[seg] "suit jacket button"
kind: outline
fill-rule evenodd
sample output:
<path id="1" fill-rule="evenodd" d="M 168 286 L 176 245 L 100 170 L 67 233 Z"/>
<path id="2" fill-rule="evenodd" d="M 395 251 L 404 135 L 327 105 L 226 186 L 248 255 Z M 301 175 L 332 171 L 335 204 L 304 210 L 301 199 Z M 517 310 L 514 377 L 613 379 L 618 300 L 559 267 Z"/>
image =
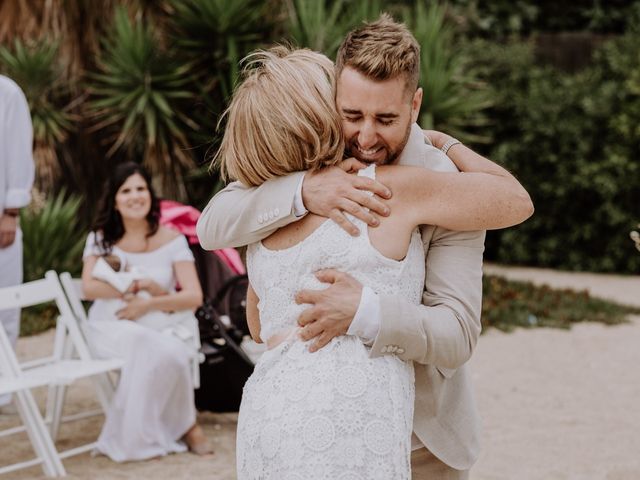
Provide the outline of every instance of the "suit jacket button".
<path id="1" fill-rule="evenodd" d="M 258 223 L 262 224 L 264 220 L 262 215 L 258 215 L 257 222 L 258 220 Z"/>
<path id="2" fill-rule="evenodd" d="M 397 354 L 401 355 L 405 353 L 405 350 L 402 348 L 398 348 L 396 352 Z"/>
<path id="3" fill-rule="evenodd" d="M 271 221 L 274 217 L 274 212 L 272 211 L 270 211 L 268 215 L 268 217 Z"/>
<path id="4" fill-rule="evenodd" d="M 274 215 L 277 217 L 279 214 L 280 213 L 278 208 L 277 207 L 274 211 Z"/>

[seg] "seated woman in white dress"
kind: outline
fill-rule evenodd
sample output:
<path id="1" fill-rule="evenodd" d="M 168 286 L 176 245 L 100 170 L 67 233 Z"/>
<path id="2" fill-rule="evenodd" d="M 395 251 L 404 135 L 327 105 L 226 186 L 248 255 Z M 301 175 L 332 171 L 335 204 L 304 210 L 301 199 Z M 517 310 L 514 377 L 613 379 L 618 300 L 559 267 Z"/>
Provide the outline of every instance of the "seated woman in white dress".
<path id="1" fill-rule="evenodd" d="M 94 301 L 89 312 L 89 341 L 96 355 L 109 358 L 118 357 L 125 360 L 114 397 L 97 444 L 97 450 L 118 462 L 151 458 L 189 449 L 199 454 L 211 453 L 210 448 L 201 428 L 196 423 L 192 373 L 190 361 L 192 353 L 180 339 L 153 327 L 153 322 L 142 325 L 136 322 L 140 319 L 159 318 L 170 321 L 174 312 L 184 315 L 194 311 L 202 302 L 202 294 L 192 255 L 185 238 L 179 233 L 159 225 L 159 202 L 151 187 L 149 176 L 140 165 L 129 162 L 117 166 L 108 181 L 95 226 L 88 237 L 83 257 L 82 283 L 85 297 Z M 134 281 L 124 294 L 107 282 L 96 279 L 92 274 L 97 261 L 103 255 L 116 255 L 126 265 L 144 273 L 144 278 Z"/>
<path id="2" fill-rule="evenodd" d="M 269 346 L 245 386 L 238 422 L 237 443 L 237 470 L 239 479 L 409 479 L 414 395 L 413 365 L 391 354 L 370 359 L 369 349 L 358 337 L 347 335 L 334 338 L 327 346 L 312 354 L 298 335 L 297 320 L 306 306 L 296 304 L 295 295 L 299 290 L 324 289 L 314 273 L 328 267 L 347 272 L 378 293 L 403 296 L 416 305 L 420 304 L 425 274 L 424 250 L 417 226 L 425 224 L 460 229 L 488 221 L 488 205 L 498 207 L 494 189 L 507 187 L 511 180 L 491 173 L 441 173 L 417 167 L 370 166 L 358 172 L 389 186 L 394 193 L 389 203 L 392 214 L 380 220 L 379 227 L 369 230 L 363 221 L 350 217 L 361 233 L 353 238 L 331 220 L 311 213 L 247 248 L 247 264 L 250 283 L 246 314 L 253 338 Z M 226 131 L 216 159 L 225 174 L 251 187 L 295 171 L 320 169 L 343 161 L 344 143 L 340 118 L 334 105 L 333 64 L 325 56 L 308 50 L 290 50 L 280 47 L 267 52 L 258 52 L 250 56 L 243 83 L 237 88 L 227 114 Z"/>

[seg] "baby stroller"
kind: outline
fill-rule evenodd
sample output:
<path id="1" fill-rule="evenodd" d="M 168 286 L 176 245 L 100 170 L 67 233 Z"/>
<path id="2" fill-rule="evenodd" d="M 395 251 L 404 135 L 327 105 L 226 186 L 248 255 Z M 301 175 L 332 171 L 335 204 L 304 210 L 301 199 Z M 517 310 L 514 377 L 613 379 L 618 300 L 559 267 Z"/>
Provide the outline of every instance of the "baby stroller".
<path id="1" fill-rule="evenodd" d="M 223 412 L 238 411 L 244 384 L 253 371 L 256 358 L 255 344 L 248 339 L 249 333 L 246 318 L 246 296 L 248 279 L 238 255 L 233 249 L 211 252 L 200 248 L 195 231 L 195 226 L 200 213 L 195 208 L 170 201 L 162 200 L 161 205 L 161 223 L 180 230 L 187 238 L 195 259 L 195 263 L 205 299 L 204 304 L 196 311 L 204 360 L 200 366 L 200 388 L 195 391 L 195 400 L 197 409 L 202 411 Z"/>

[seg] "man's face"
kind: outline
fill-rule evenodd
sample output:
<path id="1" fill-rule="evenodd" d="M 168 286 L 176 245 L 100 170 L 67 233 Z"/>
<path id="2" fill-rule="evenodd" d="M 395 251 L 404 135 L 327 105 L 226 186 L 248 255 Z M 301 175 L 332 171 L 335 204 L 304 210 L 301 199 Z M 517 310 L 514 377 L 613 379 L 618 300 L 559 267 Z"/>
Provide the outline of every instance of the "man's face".
<path id="1" fill-rule="evenodd" d="M 342 122 L 346 143 L 347 153 L 365 163 L 375 163 L 379 165 L 390 164 L 396 161 L 406 144 L 410 133 L 411 126 L 417 119 L 422 99 L 422 89 L 418 89 L 413 96 L 407 93 L 405 86 L 405 80 L 402 76 L 382 81 L 371 80 L 351 67 L 345 67 L 338 78 L 336 103 Z"/>

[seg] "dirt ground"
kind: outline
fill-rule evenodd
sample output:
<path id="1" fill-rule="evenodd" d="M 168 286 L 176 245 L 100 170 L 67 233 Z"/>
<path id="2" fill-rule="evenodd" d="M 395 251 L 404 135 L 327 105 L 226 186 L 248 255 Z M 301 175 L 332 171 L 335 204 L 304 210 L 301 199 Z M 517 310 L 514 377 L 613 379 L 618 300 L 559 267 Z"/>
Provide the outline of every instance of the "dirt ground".
<path id="1" fill-rule="evenodd" d="M 484 424 L 483 452 L 471 475 L 471 479 L 484 480 L 528 479 L 571 480 L 577 479 L 640 480 L 640 317 L 632 317 L 628 324 L 609 327 L 598 324 L 575 325 L 570 331 L 551 329 L 518 330 L 509 334 L 492 330 L 482 336 L 471 362 L 478 401 Z M 201 478 L 226 480 L 235 478 L 234 452 L 236 415 L 201 413 L 199 419 L 217 451 L 213 457 L 200 458 L 190 454 L 180 454 L 143 462 L 117 464 L 104 457 L 94 457 L 84 454 L 63 461 L 70 479 L 164 479 Z M 640 277 L 628 277 L 487 266 L 485 271 L 559 287 L 585 288 L 595 295 L 640 307 Z M 61 450 L 96 439 L 102 422 L 101 416 L 63 425 L 58 446 Z M 0 439 L 0 466 L 11 460 L 31 458 L 32 454 L 26 435 Z M 66 413 L 97 407 L 88 383 L 80 383 L 68 391 Z M 51 332 L 19 340 L 18 349 L 22 359 L 44 350 L 53 340 Z M 39 466 L 3 477 L 21 479 L 43 478 Z M 16 416 L 0 415 L 0 429 L 17 424 Z M 38 398 L 42 403 L 44 392 L 37 392 Z"/>

